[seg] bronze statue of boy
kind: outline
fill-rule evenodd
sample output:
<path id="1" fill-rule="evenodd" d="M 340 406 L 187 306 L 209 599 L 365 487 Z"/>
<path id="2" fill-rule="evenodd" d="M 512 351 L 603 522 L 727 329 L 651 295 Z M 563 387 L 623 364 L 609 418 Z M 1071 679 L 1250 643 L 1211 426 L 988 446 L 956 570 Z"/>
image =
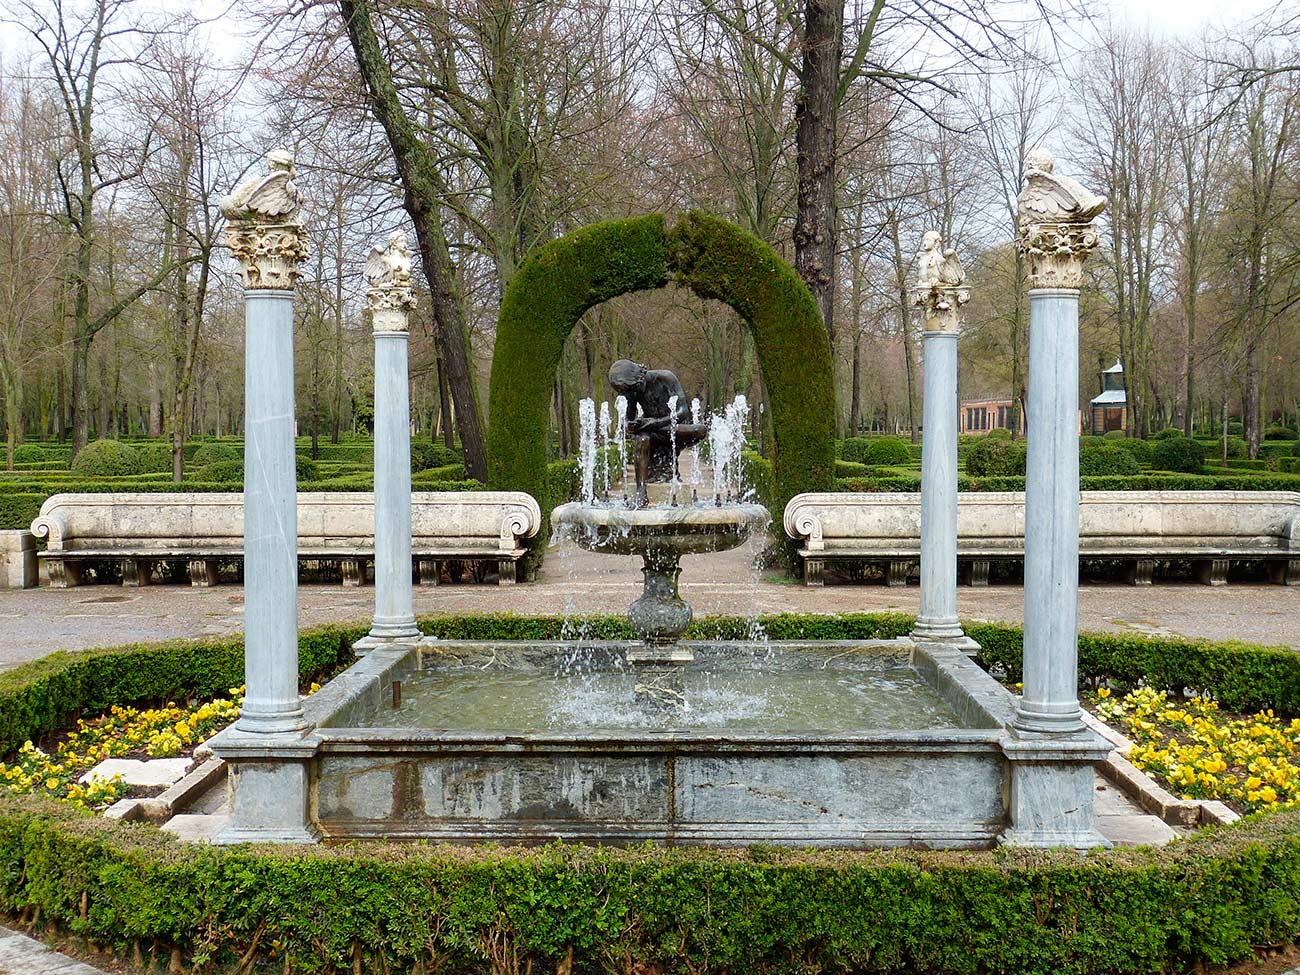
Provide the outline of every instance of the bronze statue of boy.
<path id="1" fill-rule="evenodd" d="M 675 374 L 668 370 L 649 370 L 643 365 L 627 359 L 619 359 L 609 369 L 609 381 L 612 388 L 627 401 L 627 433 L 633 449 L 636 491 L 633 501 L 638 508 L 647 504 L 647 483 L 671 482 L 677 475 L 677 451 L 697 444 L 708 435 L 708 423 L 690 423 L 690 411 L 685 391 Z M 670 411 L 669 400 L 675 396 L 675 408 Z"/>

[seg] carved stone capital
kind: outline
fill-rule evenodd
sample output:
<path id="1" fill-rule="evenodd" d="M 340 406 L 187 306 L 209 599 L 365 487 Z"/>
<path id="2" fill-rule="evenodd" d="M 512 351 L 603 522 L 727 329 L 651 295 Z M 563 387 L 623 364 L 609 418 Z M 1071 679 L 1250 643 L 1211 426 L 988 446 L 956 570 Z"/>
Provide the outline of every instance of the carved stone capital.
<path id="1" fill-rule="evenodd" d="M 1082 283 L 1083 265 L 1090 252 L 1098 246 L 1099 237 L 1095 224 L 1057 221 L 1043 222 L 1021 219 L 1017 245 L 1028 260 L 1028 281 L 1030 289 L 1045 288 L 1079 289 Z"/>
<path id="2" fill-rule="evenodd" d="M 931 286 L 913 288 L 910 293 L 913 305 L 921 309 L 923 317 L 923 331 L 956 332 L 960 327 L 960 308 L 970 300 L 970 290 L 964 286 L 952 287 Z"/>
<path id="3" fill-rule="evenodd" d="M 290 290 L 295 287 L 299 272 L 299 264 L 307 257 L 308 249 L 300 223 L 263 223 L 231 219 L 226 227 L 226 242 L 234 257 L 239 261 L 241 277 L 246 290 L 275 289 Z"/>
<path id="4" fill-rule="evenodd" d="M 382 316 L 385 323 L 395 322 L 399 317 L 402 323 L 400 330 L 407 329 L 407 314 L 416 304 L 416 300 L 409 285 L 394 285 L 368 288 L 366 293 L 367 307 L 372 311 L 376 330 L 380 330 L 378 326 L 381 318 L 380 312 L 397 312 L 401 315 L 386 315 Z M 389 327 L 381 330 L 394 330 Z"/>

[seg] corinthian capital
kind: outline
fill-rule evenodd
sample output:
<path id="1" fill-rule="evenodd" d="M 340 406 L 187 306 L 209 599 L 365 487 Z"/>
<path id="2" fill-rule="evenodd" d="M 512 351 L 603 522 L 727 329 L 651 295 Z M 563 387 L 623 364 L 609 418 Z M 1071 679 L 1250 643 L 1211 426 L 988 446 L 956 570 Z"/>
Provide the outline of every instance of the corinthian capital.
<path id="1" fill-rule="evenodd" d="M 308 254 L 298 210 L 299 196 L 294 180 L 293 156 L 284 150 L 274 150 L 266 156 L 268 172 L 248 177 L 220 202 L 220 208 L 227 219 L 226 243 L 240 264 L 241 276 L 246 289 L 293 289 L 298 275 L 298 265 Z"/>
<path id="2" fill-rule="evenodd" d="M 1100 241 L 1095 224 L 1066 222 L 1043 223 L 1026 221 L 1021 219 L 1018 246 L 1028 260 L 1028 282 L 1030 288 L 1056 288 L 1077 289 L 1081 287 L 1084 261 Z"/>
<path id="3" fill-rule="evenodd" d="M 911 291 L 912 304 L 922 309 L 925 331 L 956 332 L 959 325 L 960 307 L 969 301 L 970 291 L 965 285 L 966 277 L 964 269 L 954 250 L 944 248 L 942 237 L 937 231 L 927 231 L 924 236 L 921 250 L 917 254 L 918 278 Z"/>
<path id="4" fill-rule="evenodd" d="M 1106 198 L 1092 193 L 1070 178 L 1054 174 L 1054 157 L 1044 149 L 1030 151 L 1026 158 L 1025 184 L 1018 197 L 1018 246 L 1029 260 L 1029 287 L 1034 288 L 1080 288 L 1082 281 L 1082 266 L 1088 255 L 1098 245 L 1099 237 L 1092 220 L 1103 211 L 1108 202 Z"/>
<path id="5" fill-rule="evenodd" d="M 405 232 L 396 231 L 389 235 L 387 246 L 373 244 L 363 272 L 367 282 L 367 304 L 372 312 L 376 331 L 404 331 L 408 328 L 407 311 L 416 304 L 411 288 L 411 275 L 412 259 Z"/>

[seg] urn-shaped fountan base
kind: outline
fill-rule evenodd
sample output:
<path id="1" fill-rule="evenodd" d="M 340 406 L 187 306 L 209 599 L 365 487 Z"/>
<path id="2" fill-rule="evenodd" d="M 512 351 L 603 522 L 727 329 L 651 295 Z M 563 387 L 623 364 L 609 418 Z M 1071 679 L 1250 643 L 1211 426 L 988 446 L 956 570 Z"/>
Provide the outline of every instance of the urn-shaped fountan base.
<path id="1" fill-rule="evenodd" d="M 662 646 L 674 644 L 690 625 L 693 617 L 691 607 L 681 599 L 678 590 L 680 570 L 679 559 L 675 551 L 660 549 L 644 553 L 644 579 L 642 595 L 629 606 L 628 617 L 633 627 L 648 645 Z"/>

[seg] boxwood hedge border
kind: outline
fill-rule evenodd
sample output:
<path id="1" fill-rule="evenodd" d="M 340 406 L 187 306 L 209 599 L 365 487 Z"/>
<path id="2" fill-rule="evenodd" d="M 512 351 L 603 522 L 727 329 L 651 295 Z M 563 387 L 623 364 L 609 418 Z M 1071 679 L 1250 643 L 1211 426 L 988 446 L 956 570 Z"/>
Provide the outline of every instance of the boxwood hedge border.
<path id="1" fill-rule="evenodd" d="M 620 295 L 663 287 L 672 281 L 707 299 L 718 299 L 735 309 L 752 331 L 768 394 L 774 441 L 774 510 L 781 511 L 789 498 L 803 491 L 828 490 L 833 486 L 835 426 L 833 372 L 828 336 L 814 299 L 794 270 L 768 244 L 726 220 L 690 211 L 668 226 L 663 213 L 606 221 L 581 228 L 545 245 L 519 269 L 502 299 L 489 392 L 488 481 L 493 489 L 527 491 L 549 512 L 552 501 L 545 493 L 547 421 L 554 376 L 567 336 L 586 310 Z"/>
<path id="2" fill-rule="evenodd" d="M 1229 964 L 1300 938 L 1300 812 L 1251 817 L 1163 847 L 1075 853 L 1000 849 L 986 852 L 719 850 L 697 851 L 640 846 L 625 850 L 556 845 L 533 849 L 372 844 L 330 848 L 215 848 L 183 844 L 149 827 L 111 823 L 40 798 L 0 799 L 0 912 L 123 952 L 149 954 L 203 971 L 372 972 L 696 972 L 925 972 L 940 975 L 1166 972 Z M 238 638 L 55 654 L 0 675 L 4 749 L 26 728 L 30 735 L 48 727 L 42 703 L 69 715 L 82 708 L 219 692 L 241 680 L 242 644 Z M 1300 713 L 1300 654 L 1288 648 L 1089 634 L 1080 640 L 1081 677 L 1086 681 L 1147 679 L 1158 685 L 1204 689 L 1229 699 Z M 556 618 L 504 615 L 432 617 L 421 621 L 425 632 L 447 638 L 532 639 L 582 633 L 592 638 L 630 635 L 622 617 Z M 790 615 L 762 618 L 768 636 L 785 639 L 890 637 L 908 631 L 912 620 L 901 614 Z M 304 681 L 347 662 L 350 641 L 366 631 L 358 626 L 324 626 L 302 633 L 301 669 Z M 1016 674 L 1020 635 L 1014 626 L 971 623 L 986 660 Z M 700 620 L 692 636 L 740 636 L 745 620 L 723 617 Z"/>

